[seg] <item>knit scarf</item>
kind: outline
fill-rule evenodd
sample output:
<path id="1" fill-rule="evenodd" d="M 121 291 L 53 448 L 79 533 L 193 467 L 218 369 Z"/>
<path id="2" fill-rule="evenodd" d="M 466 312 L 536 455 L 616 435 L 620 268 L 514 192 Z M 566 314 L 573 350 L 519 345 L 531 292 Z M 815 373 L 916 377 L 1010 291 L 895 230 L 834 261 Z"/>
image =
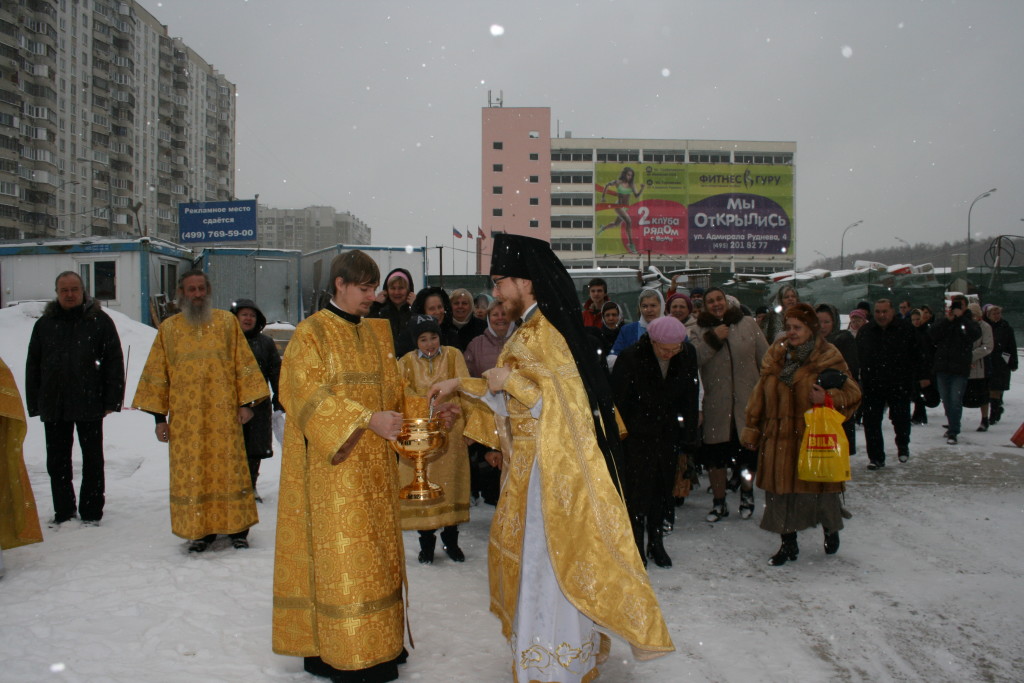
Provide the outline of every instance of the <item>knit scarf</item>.
<path id="1" fill-rule="evenodd" d="M 799 368 L 808 358 L 816 345 L 816 341 L 813 337 L 803 344 L 795 347 L 787 344 L 787 350 L 784 364 L 780 374 L 780 380 L 788 386 L 792 386 L 795 373 Z"/>

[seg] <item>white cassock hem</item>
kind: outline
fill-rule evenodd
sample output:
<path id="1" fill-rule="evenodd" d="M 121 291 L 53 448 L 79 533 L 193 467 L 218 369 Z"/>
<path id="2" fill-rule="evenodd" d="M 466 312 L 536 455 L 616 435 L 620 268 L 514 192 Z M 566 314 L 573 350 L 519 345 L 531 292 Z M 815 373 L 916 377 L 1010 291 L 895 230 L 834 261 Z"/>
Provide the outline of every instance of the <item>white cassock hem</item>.
<path id="1" fill-rule="evenodd" d="M 512 634 L 513 666 L 516 681 L 542 681 L 554 683 L 578 683 L 597 666 L 601 637 L 593 621 L 580 612 L 566 599 L 557 582 L 548 552 L 541 501 L 541 487 L 539 465 L 535 460 L 530 477 L 518 601 Z"/>

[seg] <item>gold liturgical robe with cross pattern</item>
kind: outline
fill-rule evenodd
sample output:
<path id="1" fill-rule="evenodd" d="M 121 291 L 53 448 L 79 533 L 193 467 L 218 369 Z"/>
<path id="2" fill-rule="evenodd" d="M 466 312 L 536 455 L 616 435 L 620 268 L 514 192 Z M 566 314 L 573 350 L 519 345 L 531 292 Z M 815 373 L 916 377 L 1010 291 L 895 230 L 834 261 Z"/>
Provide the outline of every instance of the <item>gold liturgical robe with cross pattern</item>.
<path id="1" fill-rule="evenodd" d="M 549 558 L 562 593 L 571 604 L 603 630 L 613 632 L 631 644 L 635 658 L 642 660 L 666 654 L 674 649 L 658 603 L 637 550 L 624 501 L 618 496 L 596 439 L 591 409 L 582 380 L 564 338 L 538 310 L 508 339 L 496 364 L 511 369 L 504 386 L 508 419 L 496 419 L 503 443 L 505 477 L 491 528 L 489 547 L 489 575 L 492 611 L 499 617 L 506 639 L 513 636 L 523 563 L 524 534 L 530 478 L 535 462 L 539 465 L 542 506 Z M 469 411 L 490 410 L 482 402 L 468 398 L 486 394 L 486 379 L 463 379 L 460 385 Z M 530 643 L 530 633 L 518 633 L 520 642 Z M 540 403 L 539 419 L 530 413 Z"/>
<path id="2" fill-rule="evenodd" d="M 468 423 L 464 414 L 457 415 L 448 433 L 448 444 L 446 452 L 427 463 L 427 476 L 430 481 L 441 486 L 444 492 L 441 498 L 431 501 L 401 501 L 402 528 L 406 530 L 432 530 L 469 521 L 470 469 L 468 450 L 464 437 L 485 442 L 495 441 L 493 420 L 477 411 L 475 419 Z M 460 349 L 444 346 L 440 355 L 432 359 L 420 358 L 417 351 L 409 352 L 398 361 L 406 383 L 406 417 L 426 417 L 430 414 L 426 396 L 431 386 L 445 379 L 471 377 Z M 400 487 L 409 484 L 414 478 L 414 468 L 408 460 L 403 458 L 399 464 Z M 454 396 L 453 401 L 461 408 L 461 400 Z"/>
<path id="3" fill-rule="evenodd" d="M 273 650 L 279 654 L 308 657 L 318 656 L 337 670 L 359 670 L 397 658 L 403 648 L 405 562 L 399 519 L 397 456 L 384 439 L 366 428 L 373 413 L 386 410 L 402 412 L 404 388 L 394 353 L 389 321 L 381 319 L 363 319 L 357 325 L 328 310 L 322 310 L 299 324 L 285 351 L 280 380 L 281 401 L 287 413 L 280 485 L 274 575 Z M 350 438 L 362 432 L 344 461 L 332 466 L 332 458 Z"/>
<path id="4" fill-rule="evenodd" d="M 11 371 L 0 358 L 0 548 L 8 549 L 43 541 L 33 493 L 23 458 L 23 443 L 27 428 L 25 414 L 20 395 Z"/>
<path id="5" fill-rule="evenodd" d="M 181 538 L 198 539 L 210 534 L 229 534 L 245 530 L 258 522 L 253 489 L 245 452 L 242 427 L 237 420 L 238 407 L 268 397 L 268 386 L 234 315 L 214 308 L 210 323 L 194 326 L 180 313 L 163 322 L 153 343 L 133 400 L 133 407 L 153 413 L 168 415 L 170 435 L 170 501 L 172 532 Z"/>

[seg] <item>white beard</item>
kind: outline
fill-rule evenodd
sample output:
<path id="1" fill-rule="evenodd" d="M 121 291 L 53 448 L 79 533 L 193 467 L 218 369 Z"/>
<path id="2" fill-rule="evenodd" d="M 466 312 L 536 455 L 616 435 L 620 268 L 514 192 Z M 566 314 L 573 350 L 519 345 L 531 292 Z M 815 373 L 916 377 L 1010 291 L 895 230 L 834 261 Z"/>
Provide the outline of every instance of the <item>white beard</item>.
<path id="1" fill-rule="evenodd" d="M 196 306 L 189 301 L 179 302 L 179 307 L 188 323 L 195 327 L 201 326 L 210 323 L 212 319 L 212 306 L 209 298 L 205 298 L 203 304 Z"/>

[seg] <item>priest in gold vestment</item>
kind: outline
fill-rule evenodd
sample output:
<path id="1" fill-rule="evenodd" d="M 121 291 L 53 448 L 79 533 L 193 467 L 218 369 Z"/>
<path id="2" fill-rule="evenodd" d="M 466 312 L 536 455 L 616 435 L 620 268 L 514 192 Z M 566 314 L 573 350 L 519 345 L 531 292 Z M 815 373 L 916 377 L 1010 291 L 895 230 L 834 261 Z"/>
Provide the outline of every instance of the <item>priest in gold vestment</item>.
<path id="1" fill-rule="evenodd" d="M 285 352 L 279 384 L 281 399 L 287 413 L 280 485 L 274 574 L 273 649 L 276 653 L 304 657 L 304 670 L 337 681 L 390 681 L 398 677 L 398 665 L 406 660 L 403 635 L 405 566 L 399 512 L 396 454 L 385 441 L 396 437 L 401 426 L 404 388 L 394 354 L 391 329 L 388 320 L 366 318 L 379 280 L 379 268 L 364 252 L 352 251 L 337 255 L 330 268 L 333 297 L 326 307 L 298 325 Z"/>
<path id="2" fill-rule="evenodd" d="M 634 541 L 627 512 L 615 481 L 618 431 L 608 380 L 589 344 L 571 279 L 546 242 L 513 234 L 495 235 L 491 269 L 495 297 L 503 301 L 510 317 L 524 321 L 505 345 L 494 369 L 486 371 L 483 379 L 449 380 L 434 386 L 429 395 L 442 399 L 458 388 L 471 411 L 492 410 L 505 457 L 502 488 L 491 529 L 488 564 L 492 607 L 512 648 L 514 680 L 571 683 L 593 680 L 610 649 L 609 632 L 629 642 L 636 660 L 650 659 L 673 651 L 673 644 Z"/>
<path id="3" fill-rule="evenodd" d="M 19 391 L 9 367 L 0 358 L 0 577 L 4 570 L 1 551 L 43 541 L 33 493 L 24 463 L 22 447 L 27 428 L 24 409 Z"/>
<path id="4" fill-rule="evenodd" d="M 179 280 L 178 296 L 182 311 L 161 323 L 134 395 L 133 406 L 156 416 L 156 437 L 170 446 L 170 502 L 172 533 L 190 541 L 189 552 L 204 552 L 218 534 L 230 534 L 235 548 L 248 548 L 247 530 L 258 522 L 253 490 L 245 452 L 242 425 L 253 415 L 249 406 L 268 397 L 268 388 L 236 318 L 229 312 L 210 308 L 210 282 L 202 271 L 188 271 Z"/>

